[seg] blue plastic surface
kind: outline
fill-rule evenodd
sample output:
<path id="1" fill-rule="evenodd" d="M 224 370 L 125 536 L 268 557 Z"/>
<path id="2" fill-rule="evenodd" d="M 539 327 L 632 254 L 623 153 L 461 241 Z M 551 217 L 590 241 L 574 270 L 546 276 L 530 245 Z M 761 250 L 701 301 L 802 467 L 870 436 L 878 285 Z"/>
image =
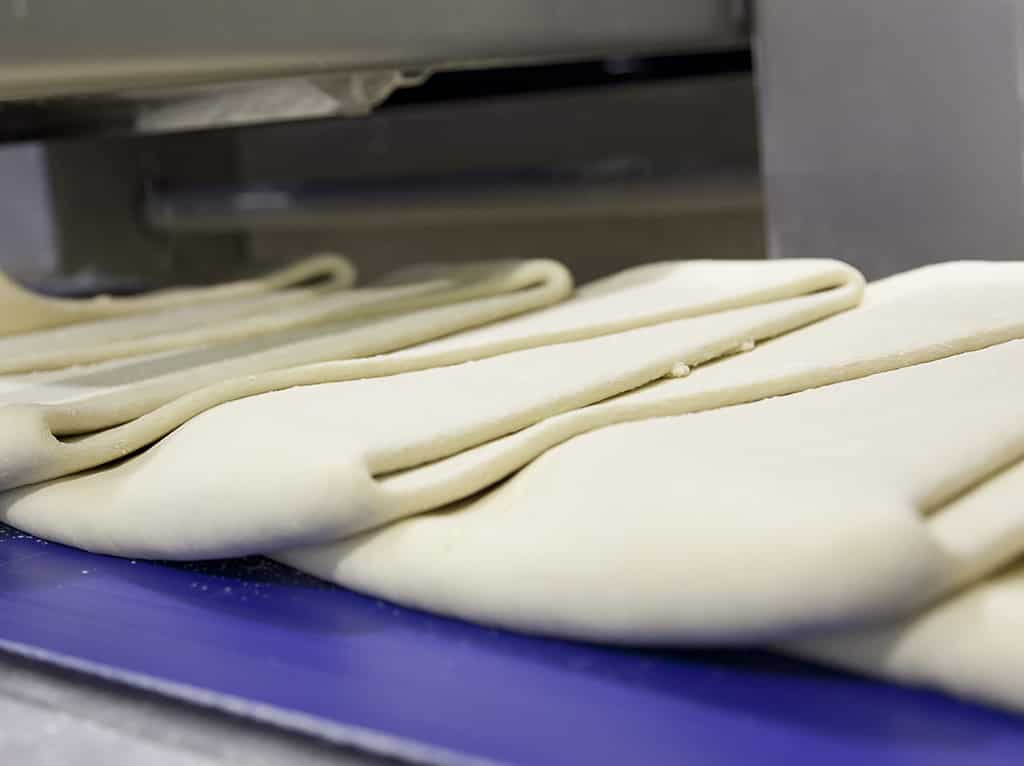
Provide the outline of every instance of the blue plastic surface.
<path id="1" fill-rule="evenodd" d="M 109 558 L 45 543 L 0 526 L 0 647 L 11 649 L 378 750 L 440 761 L 479 760 L 529 764 L 757 764 L 791 763 L 1007 766 L 1024 762 L 1024 720 L 933 694 L 864 680 L 757 653 L 630 651 L 518 636 L 402 609 L 319 582 L 262 559 L 183 565 Z"/>

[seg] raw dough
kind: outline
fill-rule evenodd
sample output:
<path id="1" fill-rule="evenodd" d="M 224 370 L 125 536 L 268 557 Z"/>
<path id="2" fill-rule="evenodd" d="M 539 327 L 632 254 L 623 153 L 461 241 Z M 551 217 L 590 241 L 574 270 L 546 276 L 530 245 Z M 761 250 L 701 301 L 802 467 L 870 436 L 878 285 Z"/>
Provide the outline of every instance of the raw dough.
<path id="1" fill-rule="evenodd" d="M 450 301 L 451 291 L 433 294 L 440 305 L 367 317 L 346 318 L 231 342 L 201 345 L 195 348 L 125 358 L 59 371 L 39 372 L 28 375 L 0 377 L 0 403 L 46 404 L 46 416 L 56 435 L 82 433 L 116 425 L 136 417 L 180 395 L 214 382 L 224 384 L 240 375 L 390 351 L 546 306 L 565 299 L 573 288 L 570 274 L 559 264 L 549 261 L 522 261 L 445 270 L 447 283 L 481 296 Z M 348 291 L 353 295 L 375 290 Z"/>
<path id="2" fill-rule="evenodd" d="M 762 344 L 755 351 L 699 368 L 684 377 L 671 377 L 607 401 L 550 418 L 509 435 L 422 466 L 383 477 L 379 482 L 395 517 L 430 510 L 465 497 L 509 475 L 542 452 L 574 436 L 605 425 L 656 416 L 687 413 L 778 396 L 979 349 L 1024 336 L 1024 264 L 974 262 L 925 267 L 869 285 L 861 306 Z"/>
<path id="3" fill-rule="evenodd" d="M 447 304 L 519 289 L 540 282 L 563 281 L 567 289 L 570 278 L 562 266 L 549 261 L 532 261 L 528 265 L 512 262 L 484 262 L 455 265 L 440 264 L 400 271 L 386 281 L 358 289 L 340 289 L 332 282 L 305 287 L 294 287 L 266 294 L 107 319 L 0 338 L 0 373 L 18 373 L 54 369 L 176 349 L 184 349 L 255 340 L 258 348 L 301 340 L 311 331 L 316 334 L 344 329 L 339 323 Z M 524 269 L 531 279 L 523 279 Z"/>
<path id="4" fill-rule="evenodd" d="M 119 466 L 4 496 L 2 518 L 53 539 L 126 555 L 204 555 L 274 549 L 295 539 L 331 536 L 466 497 L 533 460 L 520 474 L 481 495 L 338 542 L 276 551 L 276 558 L 319 576 L 409 605 L 529 632 L 629 644 L 773 643 L 790 654 L 1024 711 L 1019 648 L 1024 637 L 1024 563 L 990 576 L 1024 551 L 1024 407 L 1016 384 L 1024 362 L 1024 337 L 1024 274 L 1019 264 L 952 264 L 920 270 L 870 286 L 863 306 L 764 343 L 752 354 L 720 357 L 849 305 L 860 288 L 855 280 L 832 282 L 821 296 L 795 291 L 777 303 L 626 332 L 658 318 L 654 311 L 631 325 L 618 290 L 563 306 L 376 359 L 301 369 L 299 377 L 379 375 L 618 331 L 607 338 L 377 381 L 292 391 L 217 408 L 148 452 Z M 753 400 L 870 375 L 874 377 L 688 417 L 666 417 L 602 428 L 606 424 Z M 413 325 L 434 323 L 459 304 L 411 314 Z M 144 443 L 185 419 L 184 409 L 135 443 Z M 288 385 L 290 371 L 263 380 L 252 390 Z M 693 313 L 745 305 L 734 294 Z M 911 617 L 891 616 L 942 598 Z M 103 369 L 123 376 L 123 362 Z M 9 396 L 26 389 L 11 380 Z"/>
<path id="5" fill-rule="evenodd" d="M 331 254 L 307 259 L 259 278 L 214 286 L 167 289 L 140 296 L 121 297 L 103 296 L 87 299 L 61 299 L 36 294 L 18 285 L 0 272 L 0 336 L 93 320 L 214 303 L 266 294 L 315 280 L 340 288 L 351 286 L 355 278 L 354 267 L 345 259 Z"/>
<path id="6" fill-rule="evenodd" d="M 489 281 L 509 293 L 365 322 L 322 338 L 286 344 L 262 352 L 221 346 L 188 352 L 187 357 L 159 357 L 70 378 L 50 378 L 30 388 L 14 388 L 0 395 L 0 401 L 25 402 L 26 406 L 0 408 L 0 487 L 9 488 L 64 475 L 115 460 L 150 443 L 205 409 L 241 397 L 299 385 L 383 376 L 494 356 L 503 352 L 607 334 L 684 317 L 828 290 L 823 310 L 827 314 L 856 304 L 863 284 L 859 274 L 844 265 L 826 261 L 746 262 L 694 262 L 642 266 L 590 285 L 562 304 L 391 354 L 352 361 L 293 366 L 311 360 L 373 354 L 547 304 L 564 297 L 571 283 L 565 270 L 549 262 L 528 262 L 504 268 L 502 279 Z M 47 397 L 69 396 L 68 383 L 95 384 L 105 378 L 113 383 L 87 394 L 71 389 L 69 400 L 45 404 Z M 56 438 L 104 428 L 108 430 L 70 440 Z M 413 270 L 406 278 L 423 277 L 422 270 Z M 249 374 L 274 369 L 281 371 L 257 375 Z M 804 322 L 820 317 L 812 312 Z"/>
<path id="7" fill-rule="evenodd" d="M 750 340 L 775 336 L 858 304 L 863 289 L 859 274 L 838 264 L 782 261 L 727 265 L 739 288 L 731 302 L 745 296 L 748 286 L 773 281 L 803 283 L 812 293 L 570 342 L 525 349 L 472 362 L 373 379 L 296 388 L 230 402 L 202 413 L 143 453 L 114 466 L 8 493 L 0 498 L 3 519 L 32 533 L 97 551 L 169 558 L 197 558 L 256 552 L 306 542 L 329 540 L 386 522 L 406 512 L 374 477 L 445 457 L 511 433 L 556 414 L 586 406 L 743 347 Z M 608 327 L 652 313 L 651 291 L 633 293 L 629 302 L 613 291 L 608 300 L 589 296 L 579 303 L 581 313 L 595 312 L 592 325 Z M 40 445 L 41 452 L 24 465 L 6 464 L 21 476 L 46 462 L 47 434 L 33 418 L 6 420 L 11 444 Z M 498 325 L 474 333 L 507 343 L 524 336 L 508 336 L 509 328 Z M 561 307 L 561 327 L 586 328 L 568 307 Z M 59 456 L 74 456 L 75 441 L 59 446 Z M 107 447 L 115 457 L 120 446 L 116 441 Z"/>
<path id="8" fill-rule="evenodd" d="M 871 628 L 850 630 L 836 635 L 791 644 L 781 648 L 784 652 L 854 671 L 903 683 L 937 688 L 954 695 L 1024 713 L 1024 589 L 1024 562 L 1019 562 L 1011 568 L 979 583 L 916 615 Z M 1015 495 L 1008 497 L 1009 507 L 1019 510 L 1024 492 L 1024 471 L 1019 465 L 1014 473 Z"/>
<path id="9" fill-rule="evenodd" d="M 488 624 L 562 637 L 637 645 L 697 645 L 775 642 L 812 630 L 835 629 L 904 612 L 963 579 L 1002 566 L 1024 541 L 1024 505 L 1008 508 L 1001 492 L 986 493 L 973 501 L 965 523 L 943 521 L 948 512 L 958 514 L 954 498 L 993 472 L 1024 457 L 1024 397 L 1020 397 L 1019 372 L 1024 366 L 1024 341 L 1013 341 L 979 351 L 783 397 L 691 415 L 651 419 L 599 429 L 552 448 L 506 482 L 477 497 L 336 543 L 276 553 L 275 558 L 312 574 L 399 603 Z"/>

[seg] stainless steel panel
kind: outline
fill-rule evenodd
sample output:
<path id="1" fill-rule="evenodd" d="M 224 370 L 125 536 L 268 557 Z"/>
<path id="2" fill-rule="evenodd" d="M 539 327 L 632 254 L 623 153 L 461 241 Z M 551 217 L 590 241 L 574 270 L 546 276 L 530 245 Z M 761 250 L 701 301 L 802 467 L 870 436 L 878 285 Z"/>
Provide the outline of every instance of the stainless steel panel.
<path id="1" fill-rule="evenodd" d="M 873 278 L 929 262 L 964 258 L 1019 259 L 1024 245 L 1022 76 L 1024 3 L 1017 0 L 867 0 L 825 3 L 820 0 L 772 0 L 759 4 L 755 45 L 770 253 L 780 256 L 826 256 L 848 260 Z"/>
<path id="2" fill-rule="evenodd" d="M 325 73 L 340 70 L 438 68 L 518 60 L 540 60 L 623 53 L 686 49 L 735 44 L 743 38 L 743 3 L 728 0 L 634 0 L 626 5 L 618 0 L 376 0 L 175 0 L 11 0 L 0 5 L 0 100 L 75 94 L 112 94 L 134 89 Z"/>

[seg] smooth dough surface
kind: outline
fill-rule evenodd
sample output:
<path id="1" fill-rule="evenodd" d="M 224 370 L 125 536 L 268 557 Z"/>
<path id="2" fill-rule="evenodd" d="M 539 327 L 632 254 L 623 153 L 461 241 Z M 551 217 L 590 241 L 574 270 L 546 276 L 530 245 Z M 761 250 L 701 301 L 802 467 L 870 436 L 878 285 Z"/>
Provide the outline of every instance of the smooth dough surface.
<path id="1" fill-rule="evenodd" d="M 321 335 L 326 324 L 328 333 L 341 321 L 376 317 L 521 289 L 533 282 L 571 281 L 564 267 L 549 261 L 531 261 L 528 266 L 521 262 L 480 262 L 454 265 L 436 264 L 400 270 L 387 279 L 357 289 L 341 288 L 331 279 L 307 286 L 296 286 L 267 293 L 110 318 L 0 338 L 0 373 L 20 373 L 48 370 L 179 349 L 261 340 L 264 347 L 307 338 L 311 329 Z M 558 298 L 566 297 L 564 288 Z"/>
<path id="2" fill-rule="evenodd" d="M 197 412 L 232 399 L 294 384 L 309 373 L 310 362 L 371 357 L 564 300 L 571 290 L 571 278 L 563 266 L 547 260 L 474 264 L 399 272 L 398 276 L 416 288 L 416 301 L 437 304 L 408 310 L 408 296 L 389 287 L 347 290 L 345 300 L 351 309 L 372 305 L 384 315 L 351 317 L 283 331 L 279 330 L 229 343 L 202 342 L 186 350 L 113 361 L 58 373 L 0 378 L 0 487 L 5 488 L 59 476 L 119 458 L 157 439 Z M 342 369 L 354 377 L 395 372 L 400 366 L 389 359 L 376 358 Z M 145 317 L 163 327 L 166 316 Z M 128 428 L 111 430 L 122 423 L 132 423 Z"/>
<path id="3" fill-rule="evenodd" d="M 810 292 L 807 307 L 782 307 L 783 317 L 802 316 L 796 320 L 783 319 L 784 329 L 854 305 L 859 299 L 863 285 L 859 273 L 837 262 L 796 260 L 781 262 L 689 262 L 643 266 L 588 286 L 566 302 L 394 353 L 372 355 L 564 299 L 571 283 L 563 268 L 547 261 L 505 265 L 496 273 L 477 265 L 470 272 L 480 278 L 473 290 L 498 292 L 487 297 L 369 321 L 323 337 L 262 351 L 202 348 L 189 353 L 191 363 L 182 368 L 181 356 L 143 360 L 143 371 L 122 365 L 90 375 L 123 382 L 100 391 L 58 402 L 39 403 L 46 391 L 59 397 L 70 381 L 50 378 L 31 387 L 0 391 L 0 400 L 23 405 L 0 407 L 0 488 L 11 488 L 62 476 L 118 459 L 147 445 L 206 409 L 242 397 L 301 385 L 379 377 L 414 370 L 423 370 L 569 340 L 599 337 L 685 317 L 704 315 L 737 306 L 754 308 Z M 349 356 L 369 358 L 304 365 L 307 360 Z M 406 282 L 424 278 L 424 268 L 404 273 Z M 73 439 L 59 438 L 105 428 Z"/>
<path id="4" fill-rule="evenodd" d="M 335 543 L 275 553 L 274 558 L 317 576 L 409 606 L 526 632 L 635 645 L 751 644 L 848 626 L 908 611 L 962 580 L 1006 564 L 1024 542 L 1024 505 L 1008 510 L 998 492 L 976 498 L 965 513 L 953 502 L 963 490 L 1024 457 L 1024 397 L 1020 397 L 1019 372 L 1024 364 L 1024 341 L 1009 341 L 983 350 L 782 397 L 691 415 L 658 418 L 601 428 L 550 449 L 504 483 L 476 497 Z"/>
<path id="5" fill-rule="evenodd" d="M 1024 713 L 1024 595 L 1024 563 L 1018 562 L 1006 571 L 984 580 L 916 615 L 872 627 L 857 629 L 782 646 L 780 651 L 849 670 L 906 684 L 930 687 L 964 698 Z M 1024 488 L 1024 469 L 1018 465 L 1014 475 L 1015 493 L 1010 500 L 1018 509 Z"/>
<path id="6" fill-rule="evenodd" d="M 87 299 L 67 299 L 44 296 L 21 287 L 4 275 L 0 273 L 0 336 L 16 334 L 94 320 L 217 303 L 267 294 L 314 280 L 339 288 L 351 286 L 355 279 L 355 271 L 350 262 L 340 256 L 326 255 L 308 259 L 258 278 L 207 287 L 176 288 L 156 291 L 140 296 L 116 297 L 105 295 Z"/>
<path id="7" fill-rule="evenodd" d="M 754 351 L 694 369 L 688 376 L 665 379 L 600 403 L 549 418 L 501 438 L 421 466 L 384 477 L 379 485 L 403 515 L 425 511 L 468 496 L 527 464 L 535 456 L 569 438 L 601 426 L 644 418 L 693 412 L 783 395 L 938 359 L 1024 337 L 1024 264 L 971 262 L 929 266 L 869 285 L 860 306 L 761 344 Z"/>
<path id="8" fill-rule="evenodd" d="M 754 272 L 786 275 L 803 285 L 808 294 L 566 342 L 528 348 L 469 362 L 372 379 L 299 387 L 230 402 L 201 413 L 144 452 L 109 467 L 27 487 L 0 495 L 0 518 L 40 536 L 102 552 L 171 558 L 211 557 L 265 551 L 278 547 L 333 539 L 387 522 L 409 511 L 380 487 L 379 476 L 443 458 L 512 433 L 557 414 L 579 409 L 739 349 L 753 340 L 777 336 L 858 304 L 863 289 L 859 273 L 832 263 L 761 262 L 746 270 L 729 263 L 743 296 Z M 32 418 L 7 418 L 11 442 L 45 444 L 45 433 Z M 643 292 L 618 306 L 627 322 L 637 322 L 635 307 L 649 306 Z M 622 318 L 602 309 L 599 320 L 611 325 Z"/>
<path id="9" fill-rule="evenodd" d="M 186 424 L 147 451 L 116 465 L 0 495 L 0 518 L 41 536 L 108 553 L 183 558 L 263 552 L 312 574 L 411 606 L 528 632 L 625 644 L 688 645 L 767 643 L 796 656 L 1023 711 L 1020 653 L 1024 631 L 1024 400 L 1019 396 L 1024 330 L 1024 265 L 971 263 L 928 267 L 868 286 L 862 305 L 860 276 L 836 263 L 805 261 L 780 264 L 667 264 L 631 270 L 582 290 L 570 301 L 471 331 L 458 331 L 558 301 L 570 288 L 556 268 L 531 262 L 438 285 L 437 272 L 413 271 L 386 285 L 368 302 L 392 307 L 332 326 L 329 338 L 301 328 L 279 330 L 272 344 L 246 340 L 104 362 L 86 371 L 0 378 L 1 480 L 9 486 L 119 458 Z M 312 294 L 244 290 L 187 310 L 194 327 L 296 306 Z M 69 348 L 104 326 L 130 340 L 181 316 L 170 298 L 158 319 L 67 328 Z M 290 367 L 312 359 L 365 355 L 413 346 L 367 359 Z M 85 321 L 42 308 L 36 321 Z M 91 376 L 98 390 L 83 398 L 81 384 Z M 31 356 L 44 334 L 21 346 Z"/>

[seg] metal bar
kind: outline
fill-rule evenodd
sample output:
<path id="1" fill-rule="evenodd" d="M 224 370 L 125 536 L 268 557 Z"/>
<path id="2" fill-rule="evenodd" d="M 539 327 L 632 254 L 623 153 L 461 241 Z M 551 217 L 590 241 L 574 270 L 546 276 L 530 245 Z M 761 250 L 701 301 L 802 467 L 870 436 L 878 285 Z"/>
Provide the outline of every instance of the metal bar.
<path id="1" fill-rule="evenodd" d="M 285 3 L 275 0 L 109 0 L 100 4 L 60 0 L 18 0 L 0 5 L 0 100 L 79 94 L 109 94 L 138 89 L 370 69 L 437 68 L 513 61 L 569 59 L 593 55 L 665 51 L 745 44 L 743 25 L 729 0 L 635 0 L 626 8 L 617 0 L 448 0 L 429 2 L 414 0 L 305 0 Z"/>
<path id="2" fill-rule="evenodd" d="M 151 191 L 144 202 L 144 216 L 151 227 L 164 232 L 217 232 L 271 229 L 401 226 L 455 221 L 489 223 L 586 217 L 644 217 L 708 211 L 757 209 L 760 203 L 756 168 L 733 168 L 693 174 L 626 163 L 559 173 L 539 170 L 507 174 L 352 182 L 340 179 L 287 185 L 256 185 L 234 188 Z"/>

